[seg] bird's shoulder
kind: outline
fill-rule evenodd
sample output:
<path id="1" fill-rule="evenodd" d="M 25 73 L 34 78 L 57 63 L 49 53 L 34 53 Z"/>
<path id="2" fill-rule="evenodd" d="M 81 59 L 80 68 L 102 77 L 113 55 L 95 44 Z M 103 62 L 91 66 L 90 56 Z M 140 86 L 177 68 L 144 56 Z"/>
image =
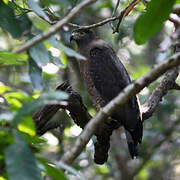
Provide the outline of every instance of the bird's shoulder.
<path id="1" fill-rule="evenodd" d="M 95 39 L 97 40 L 93 40 L 90 44 L 90 48 L 89 51 L 90 49 L 90 54 L 91 56 L 98 55 L 102 55 L 102 53 L 108 55 L 106 54 L 111 54 L 116 55 L 114 51 L 110 45 L 103 40 L 99 39 Z"/>
<path id="2" fill-rule="evenodd" d="M 124 82 L 123 84 L 128 84 L 130 83 L 130 79 L 128 74 L 124 66 L 121 62 L 120 60 L 111 46 L 103 40 L 99 39 L 100 40 L 92 41 L 91 47 L 89 52 L 90 60 L 90 69 L 96 73 L 96 74 L 102 71 L 107 75 L 105 76 L 114 76 L 111 78 L 117 79 L 115 78 L 119 79 L 121 77 L 122 80 L 121 83 Z M 108 73 L 108 74 L 106 73 L 107 71 Z M 101 74 L 103 74 L 102 72 Z"/>
<path id="3" fill-rule="evenodd" d="M 92 41 L 91 44 L 92 49 L 93 48 L 97 47 L 102 48 L 106 48 L 107 47 L 108 49 L 109 46 L 104 40 L 100 39 L 96 39 Z"/>

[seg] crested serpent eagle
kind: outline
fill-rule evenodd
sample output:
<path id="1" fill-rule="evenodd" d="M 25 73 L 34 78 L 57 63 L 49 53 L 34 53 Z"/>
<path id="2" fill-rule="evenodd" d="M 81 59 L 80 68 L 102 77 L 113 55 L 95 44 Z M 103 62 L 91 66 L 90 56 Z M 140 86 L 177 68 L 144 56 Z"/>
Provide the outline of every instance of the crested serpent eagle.
<path id="1" fill-rule="evenodd" d="M 75 40 L 77 44 L 79 53 L 86 57 L 86 60 L 78 60 L 79 67 L 81 75 L 84 81 L 90 96 L 97 109 L 99 109 L 104 106 L 121 92 L 125 87 L 131 83 L 130 78 L 125 68 L 110 45 L 109 45 L 104 41 L 97 38 L 92 30 L 86 29 L 77 29 L 73 30 L 69 41 Z M 129 99 L 127 103 L 119 108 L 111 117 L 114 120 L 109 125 L 113 124 L 115 130 L 122 125 L 125 129 L 128 146 L 132 159 L 138 155 L 137 148 L 138 143 L 141 143 L 143 131 L 142 121 L 137 97 L 134 96 Z"/>

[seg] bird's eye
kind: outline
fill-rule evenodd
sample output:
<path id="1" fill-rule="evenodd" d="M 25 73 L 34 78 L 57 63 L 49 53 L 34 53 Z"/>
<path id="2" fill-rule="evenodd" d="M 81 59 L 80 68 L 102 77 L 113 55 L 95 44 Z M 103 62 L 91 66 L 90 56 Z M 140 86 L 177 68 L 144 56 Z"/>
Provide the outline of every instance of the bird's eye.
<path id="1" fill-rule="evenodd" d="M 80 36 L 83 37 L 85 34 L 85 32 L 80 32 Z"/>

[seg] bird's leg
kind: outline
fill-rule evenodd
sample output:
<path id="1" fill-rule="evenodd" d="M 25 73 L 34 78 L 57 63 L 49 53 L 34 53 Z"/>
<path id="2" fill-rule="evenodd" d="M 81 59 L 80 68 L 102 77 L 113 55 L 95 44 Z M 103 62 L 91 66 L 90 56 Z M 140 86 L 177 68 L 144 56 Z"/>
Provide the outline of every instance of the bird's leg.
<path id="1" fill-rule="evenodd" d="M 95 149 L 94 157 L 94 161 L 98 164 L 104 164 L 104 162 L 106 162 L 108 158 L 108 153 L 110 146 L 110 136 L 112 135 L 113 129 L 112 127 L 105 123 L 103 123 L 97 130 L 95 134 L 97 138 L 97 142 L 94 143 Z"/>

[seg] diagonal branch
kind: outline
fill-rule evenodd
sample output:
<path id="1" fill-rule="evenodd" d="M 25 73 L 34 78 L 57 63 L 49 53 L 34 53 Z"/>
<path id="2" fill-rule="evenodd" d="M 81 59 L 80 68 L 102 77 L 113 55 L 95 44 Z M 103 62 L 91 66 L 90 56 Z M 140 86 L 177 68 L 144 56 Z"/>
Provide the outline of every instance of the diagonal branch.
<path id="1" fill-rule="evenodd" d="M 33 46 L 44 40 L 48 38 L 52 35 L 54 34 L 66 24 L 76 15 L 84 8 L 89 5 L 95 2 L 97 0 L 85 0 L 87 1 L 83 1 L 71 10 L 71 12 L 65 17 L 56 23 L 55 25 L 51 26 L 51 28 L 47 31 L 46 31 L 41 34 L 36 36 L 27 42 L 23 45 L 18 48 L 18 49 L 13 52 L 16 53 L 20 53 L 26 50 L 27 50 Z"/>
<path id="2" fill-rule="evenodd" d="M 178 67 L 174 67 L 174 68 L 168 71 L 165 75 L 165 76 L 161 82 L 155 89 L 149 98 L 147 102 L 143 105 L 142 106 L 142 115 L 143 121 L 147 119 L 152 116 L 152 115 L 159 103 L 162 99 L 162 97 L 166 95 L 169 92 L 167 91 L 173 89 L 180 90 L 180 86 L 175 82 L 177 77 L 178 77 L 179 73 Z M 179 30 L 180 30 L 179 26 L 177 26 L 172 36 L 174 36 L 175 33 L 177 37 L 177 42 L 174 47 L 174 52 L 176 53 L 180 52 L 180 35 Z M 175 25 L 176 27 L 176 24 Z"/>
<path id="3" fill-rule="evenodd" d="M 175 82 L 176 79 L 178 75 L 178 68 L 176 67 L 174 68 L 168 72 L 167 72 L 165 76 L 161 82 L 155 89 L 151 95 L 146 103 L 142 105 L 142 115 L 143 121 L 147 119 L 152 116 L 152 115 L 156 109 L 156 108 L 159 104 L 159 102 L 163 99 L 161 98 L 167 94 L 169 89 L 173 89 L 177 84 Z"/>
<path id="4" fill-rule="evenodd" d="M 61 160 L 62 161 L 68 164 L 72 164 L 75 159 L 82 151 L 100 124 L 104 122 L 106 118 L 110 116 L 118 107 L 126 103 L 128 99 L 139 92 L 145 87 L 147 86 L 154 81 L 169 69 L 176 66 L 180 65 L 180 53 L 177 53 L 172 56 L 171 56 L 169 60 L 158 65 L 146 74 L 138 79 L 133 83 L 129 85 L 115 98 L 99 111 L 95 117 L 91 119 L 91 121 L 86 125 L 84 130 L 80 136 L 79 136 L 71 150 L 65 153 Z"/>

